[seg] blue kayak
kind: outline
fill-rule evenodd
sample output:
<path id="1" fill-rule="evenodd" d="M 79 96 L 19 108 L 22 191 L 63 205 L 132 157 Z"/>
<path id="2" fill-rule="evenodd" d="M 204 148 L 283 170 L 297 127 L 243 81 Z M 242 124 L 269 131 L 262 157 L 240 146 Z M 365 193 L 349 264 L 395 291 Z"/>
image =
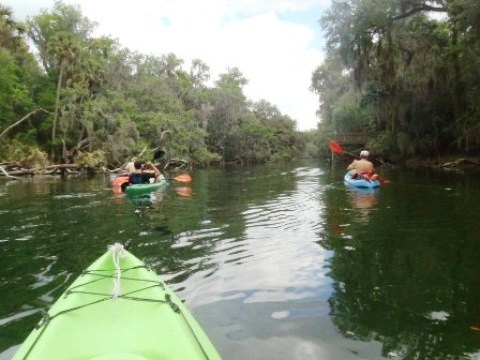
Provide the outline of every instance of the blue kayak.
<path id="1" fill-rule="evenodd" d="M 349 172 L 347 172 L 344 177 L 344 180 L 347 185 L 358 188 L 365 188 L 369 189 L 373 188 L 377 188 L 381 185 L 379 180 L 375 180 L 371 181 L 364 179 L 354 179 L 352 178 L 352 174 Z"/>

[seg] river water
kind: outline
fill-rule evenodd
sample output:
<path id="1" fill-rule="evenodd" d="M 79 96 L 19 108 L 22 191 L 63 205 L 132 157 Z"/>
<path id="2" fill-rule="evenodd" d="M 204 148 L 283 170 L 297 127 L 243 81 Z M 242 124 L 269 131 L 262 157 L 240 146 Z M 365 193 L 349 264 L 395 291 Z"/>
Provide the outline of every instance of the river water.
<path id="1" fill-rule="evenodd" d="M 185 302 L 211 339 L 224 359 L 480 359 L 480 174 L 428 169 L 384 169 L 383 174 L 390 182 L 376 192 L 359 192 L 345 186 L 342 165 L 334 168 L 315 163 L 301 166 L 277 165 L 221 170 L 198 170 L 192 174 L 193 182 L 188 184 L 172 181 L 166 189 L 141 202 L 111 193 L 110 178 L 74 179 L 36 178 L 16 182 L 0 179 L 0 360 L 9 359 L 41 316 L 40 311 L 49 307 L 75 278 L 113 243 L 120 242 L 155 270 Z"/>

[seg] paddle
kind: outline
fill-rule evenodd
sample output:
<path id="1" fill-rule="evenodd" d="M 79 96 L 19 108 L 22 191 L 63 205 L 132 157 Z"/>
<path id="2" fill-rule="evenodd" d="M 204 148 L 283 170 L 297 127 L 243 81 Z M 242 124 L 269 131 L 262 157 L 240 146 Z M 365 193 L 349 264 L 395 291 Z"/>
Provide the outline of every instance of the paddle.
<path id="1" fill-rule="evenodd" d="M 192 182 L 192 180 L 191 176 L 187 174 L 183 174 L 173 178 L 163 178 L 166 180 L 173 180 L 186 183 Z M 124 183 L 128 182 L 129 180 L 129 176 L 127 175 L 117 176 L 113 181 L 113 185 L 116 186 L 120 186 Z"/>
<path id="2" fill-rule="evenodd" d="M 357 156 L 351 153 L 345 151 L 343 147 L 335 141 L 334 140 L 330 140 L 329 143 L 329 147 L 331 151 L 337 154 L 344 155 L 342 154 L 346 154 L 355 158 L 357 158 Z"/>
<path id="3" fill-rule="evenodd" d="M 357 156 L 348 152 L 345 151 L 343 147 L 334 140 L 330 140 L 328 145 L 329 145 L 330 150 L 334 153 L 344 155 L 342 154 L 346 154 L 355 158 L 357 158 Z M 384 178 L 377 174 L 378 178 L 379 181 L 383 184 L 390 182 L 390 181 Z"/>

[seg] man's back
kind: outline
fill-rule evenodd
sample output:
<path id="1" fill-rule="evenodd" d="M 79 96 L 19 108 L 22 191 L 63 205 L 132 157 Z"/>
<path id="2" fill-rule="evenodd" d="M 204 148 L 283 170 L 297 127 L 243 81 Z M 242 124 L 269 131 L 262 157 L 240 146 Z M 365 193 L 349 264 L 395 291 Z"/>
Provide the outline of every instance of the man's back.
<path id="1" fill-rule="evenodd" d="M 359 159 L 361 160 L 356 160 L 349 166 L 348 170 L 353 169 L 355 169 L 357 173 L 361 174 L 364 173 L 369 173 L 373 172 L 374 168 L 373 164 L 369 161 L 365 159 Z"/>

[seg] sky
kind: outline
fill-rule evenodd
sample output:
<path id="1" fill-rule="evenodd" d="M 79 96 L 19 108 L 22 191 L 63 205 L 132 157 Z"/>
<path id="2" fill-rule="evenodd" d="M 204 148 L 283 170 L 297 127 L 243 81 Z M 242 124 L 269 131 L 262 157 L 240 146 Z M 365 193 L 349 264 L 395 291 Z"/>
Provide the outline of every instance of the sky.
<path id="1" fill-rule="evenodd" d="M 84 16 L 98 23 L 95 35 L 107 35 L 118 40 L 123 47 L 146 54 L 159 55 L 173 53 L 185 62 L 182 69 L 189 71 L 191 59 L 200 59 L 209 66 L 212 79 L 216 80 L 219 74 L 227 72 L 229 68 L 238 67 L 248 82 L 243 91 L 248 99 L 255 101 L 263 99 L 277 106 L 280 111 L 297 121 L 299 130 L 315 129 L 319 120 L 316 115 L 319 104 L 318 97 L 309 90 L 312 73 L 323 61 L 323 39 L 318 21 L 330 4 L 330 0 L 122 0 L 63 0 L 64 3 L 79 5 Z M 0 0 L 2 4 L 11 8 L 15 19 L 22 21 L 27 17 L 38 15 L 42 9 L 52 9 L 54 0 Z"/>

